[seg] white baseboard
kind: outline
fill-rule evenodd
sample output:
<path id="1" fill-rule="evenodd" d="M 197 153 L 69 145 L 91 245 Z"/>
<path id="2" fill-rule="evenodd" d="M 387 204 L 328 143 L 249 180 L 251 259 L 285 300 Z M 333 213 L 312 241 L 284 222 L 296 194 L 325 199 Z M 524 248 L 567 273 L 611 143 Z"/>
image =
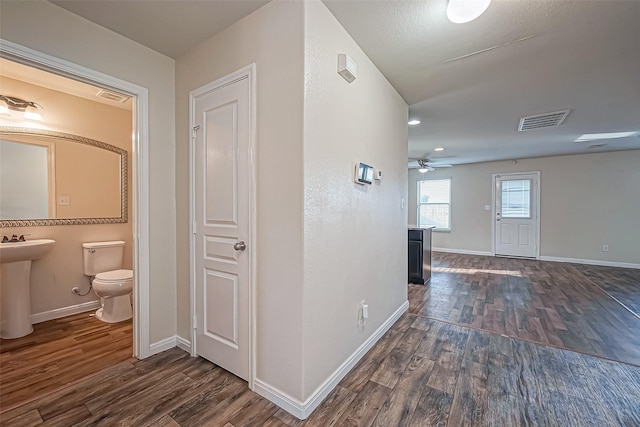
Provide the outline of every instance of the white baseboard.
<path id="1" fill-rule="evenodd" d="M 305 410 L 305 404 L 299 400 L 292 397 L 286 393 L 256 378 L 253 382 L 253 391 L 270 401 L 299 419 L 306 419 L 308 415 Z"/>
<path id="2" fill-rule="evenodd" d="M 469 250 L 459 249 L 443 248 L 439 248 L 433 247 L 431 252 L 436 252 L 453 253 L 471 255 L 491 256 L 495 255 L 492 252 L 488 251 L 481 251 Z"/>
<path id="3" fill-rule="evenodd" d="M 181 349 L 189 353 L 191 353 L 191 344 L 190 340 L 185 339 L 179 336 L 176 336 L 176 346 Z"/>
<path id="4" fill-rule="evenodd" d="M 149 356 L 168 350 L 177 346 L 176 336 L 175 335 L 159 341 L 154 343 L 150 344 L 150 352 Z"/>
<path id="5" fill-rule="evenodd" d="M 559 257 L 541 256 L 540 255 L 539 260 L 544 261 L 572 263 L 584 264 L 602 266 L 616 267 L 636 269 L 640 269 L 640 264 L 632 263 L 618 262 L 608 261 L 594 260 L 580 259 Z"/>
<path id="6" fill-rule="evenodd" d="M 391 327 L 408 309 L 409 305 L 407 300 L 346 360 L 303 402 L 300 401 L 256 378 L 254 382 L 254 391 L 293 415 L 302 420 L 306 419 L 357 363 L 378 341 Z"/>
<path id="7" fill-rule="evenodd" d="M 91 301 L 75 305 L 33 314 L 31 316 L 31 323 L 34 324 L 56 319 L 92 310 L 97 310 L 100 306 L 100 301 Z"/>
<path id="8" fill-rule="evenodd" d="M 172 348 L 177 347 L 189 353 L 191 352 L 191 345 L 190 341 L 183 338 L 179 336 L 175 335 L 176 336 L 169 337 L 151 344 L 150 347 L 150 352 L 149 356 L 168 350 Z"/>

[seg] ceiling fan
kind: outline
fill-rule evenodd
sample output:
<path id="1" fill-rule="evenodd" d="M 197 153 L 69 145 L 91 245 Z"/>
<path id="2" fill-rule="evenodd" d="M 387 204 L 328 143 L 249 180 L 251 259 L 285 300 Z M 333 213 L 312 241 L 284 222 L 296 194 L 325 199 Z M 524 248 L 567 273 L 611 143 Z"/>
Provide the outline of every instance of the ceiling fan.
<path id="1" fill-rule="evenodd" d="M 435 163 L 428 159 L 410 159 L 408 166 L 409 169 L 413 169 L 417 168 L 420 173 L 432 172 L 439 168 L 443 168 L 454 167 L 450 164 L 439 164 Z"/>

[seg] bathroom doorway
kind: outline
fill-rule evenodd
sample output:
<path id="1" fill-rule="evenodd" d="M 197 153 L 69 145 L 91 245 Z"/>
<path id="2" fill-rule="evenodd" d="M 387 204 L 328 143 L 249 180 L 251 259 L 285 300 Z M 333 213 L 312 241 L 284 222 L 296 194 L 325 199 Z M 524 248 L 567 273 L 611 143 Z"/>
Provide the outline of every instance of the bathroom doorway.
<path id="1" fill-rule="evenodd" d="M 93 89 L 94 95 L 100 92 L 107 95 L 101 102 L 110 102 L 107 98 L 119 95 L 129 99 L 130 106 L 128 112 L 130 126 L 127 132 L 129 159 L 128 171 L 130 178 L 128 184 L 129 210 L 127 214 L 129 228 L 124 268 L 131 268 L 134 272 L 133 307 L 133 319 L 117 324 L 102 323 L 90 316 L 98 306 L 97 297 L 88 293 L 90 280 L 79 276 L 63 285 L 70 296 L 75 286 L 88 299 L 72 305 L 61 302 L 60 306 L 32 312 L 32 320 L 35 324 L 35 329 L 44 333 L 19 339 L 21 344 L 3 345 L 3 351 L 37 344 L 48 339 L 57 340 L 66 333 L 75 335 L 73 341 L 89 347 L 104 348 L 104 342 L 100 342 L 97 338 L 109 339 L 113 344 L 114 356 L 102 358 L 102 362 L 108 361 L 115 362 L 132 357 L 145 358 L 151 354 L 149 343 L 149 278 L 149 233 L 148 214 L 149 210 L 148 169 L 148 99 L 146 89 L 138 86 L 3 40 L 0 50 L 0 60 L 10 62 L 42 76 L 46 72 L 61 81 L 61 77 Z M 31 234 L 37 238 L 52 234 L 61 236 L 56 243 L 59 249 L 74 259 L 73 263 L 82 265 L 82 251 L 80 241 L 114 240 L 109 235 L 109 227 L 117 227 L 123 224 L 99 224 L 93 230 L 93 221 L 88 221 L 81 225 L 65 225 L 7 228 L 8 232 Z M 80 353 L 72 344 L 61 342 L 60 347 L 37 365 L 25 370 L 25 375 L 38 375 L 44 378 L 50 377 L 56 359 L 68 358 Z M 32 276 L 32 282 L 48 275 L 53 276 L 58 280 L 61 274 L 55 274 L 55 262 L 42 259 L 43 268 Z M 81 374 L 90 375 L 86 361 L 67 370 Z M 43 112 L 58 120 L 61 109 L 52 104 Z M 21 392 L 15 385 L 26 381 L 23 376 L 14 382 L 13 396 L 18 399 Z M 28 394 L 29 398 L 45 390 L 45 386 L 35 387 Z M 28 125 L 51 131 L 55 125 L 36 124 Z M 1 126 L 25 127 L 24 123 L 9 123 L 5 121 Z M 68 242 L 62 236 L 78 233 L 76 240 Z M 68 89 L 56 86 L 48 89 L 63 93 Z M 45 81 L 31 81 L 32 85 L 46 87 Z M 60 386 L 74 379 L 68 377 L 60 380 Z M 1 413 L 10 401 L 3 398 Z M 57 293 L 49 299 L 61 299 Z M 3 361 L 2 366 L 12 366 Z M 23 84 L 26 77 L 21 73 Z M 72 94 L 80 99 L 82 95 Z M 6 382 L 3 374 L 3 387 Z M 100 357 L 95 354 L 95 361 Z"/>

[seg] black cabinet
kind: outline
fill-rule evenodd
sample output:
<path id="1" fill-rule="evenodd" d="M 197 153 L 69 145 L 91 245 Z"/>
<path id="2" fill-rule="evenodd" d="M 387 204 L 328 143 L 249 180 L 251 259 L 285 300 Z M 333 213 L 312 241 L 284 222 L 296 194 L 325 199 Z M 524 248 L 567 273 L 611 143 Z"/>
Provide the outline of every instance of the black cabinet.
<path id="1" fill-rule="evenodd" d="M 419 229 L 408 229 L 408 283 L 425 284 L 431 279 L 431 228 L 421 228 Z"/>

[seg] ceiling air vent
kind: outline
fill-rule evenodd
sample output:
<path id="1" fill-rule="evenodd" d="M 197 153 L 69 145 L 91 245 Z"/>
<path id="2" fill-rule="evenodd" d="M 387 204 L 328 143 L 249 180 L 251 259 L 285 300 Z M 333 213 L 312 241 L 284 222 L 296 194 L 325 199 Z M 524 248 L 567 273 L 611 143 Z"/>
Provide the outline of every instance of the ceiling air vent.
<path id="1" fill-rule="evenodd" d="M 571 110 L 563 110 L 560 111 L 535 115 L 525 117 L 521 117 L 518 129 L 520 131 L 526 131 L 534 129 L 553 127 L 558 126 L 563 123 L 563 122 Z"/>
<path id="2" fill-rule="evenodd" d="M 115 102 L 122 103 L 126 102 L 130 97 L 122 94 L 102 89 L 98 92 L 96 96 L 105 99 Z"/>

